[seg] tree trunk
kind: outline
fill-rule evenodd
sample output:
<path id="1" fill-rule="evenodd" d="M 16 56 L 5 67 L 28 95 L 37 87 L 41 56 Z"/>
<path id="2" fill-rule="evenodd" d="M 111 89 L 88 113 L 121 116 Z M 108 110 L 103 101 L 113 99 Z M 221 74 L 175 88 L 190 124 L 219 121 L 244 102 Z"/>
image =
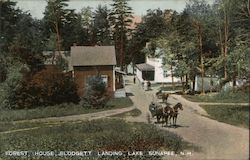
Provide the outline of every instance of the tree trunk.
<path id="1" fill-rule="evenodd" d="M 185 76 L 186 76 L 185 83 L 186 86 L 190 85 L 188 83 L 188 81 L 189 77 L 187 73 Z"/>
<path id="2" fill-rule="evenodd" d="M 224 6 L 224 44 L 223 48 L 224 54 L 224 76 L 225 80 L 228 79 L 227 68 L 227 62 L 226 62 L 228 51 L 228 40 L 229 26 L 229 22 L 227 8 L 228 7 Z"/>
<path id="3" fill-rule="evenodd" d="M 124 71 L 124 49 L 122 48 L 124 48 L 123 44 L 124 46 L 123 42 L 124 44 L 123 39 L 123 33 L 121 33 L 121 37 L 120 46 L 120 59 L 121 71 Z"/>
<path id="4" fill-rule="evenodd" d="M 203 60 L 203 56 L 201 56 L 201 65 L 202 79 L 202 90 L 201 94 L 205 94 L 204 85 L 204 72 L 205 74 Z"/>
<path id="5" fill-rule="evenodd" d="M 203 57 L 203 53 L 202 38 L 202 33 L 201 26 L 199 23 L 198 30 L 198 37 L 199 41 L 200 55 L 201 66 L 201 70 L 202 84 L 202 90 L 201 94 L 204 94 L 205 93 L 204 88 L 204 62 L 202 61 L 204 61 Z"/>
<path id="6" fill-rule="evenodd" d="M 172 85 L 172 89 L 173 91 L 175 86 L 174 82 L 173 71 L 173 67 L 171 62 L 170 71 L 171 69 L 171 73 Z"/>
<path id="7" fill-rule="evenodd" d="M 56 21 L 54 28 L 55 26 L 56 33 L 57 39 L 56 37 L 57 41 L 56 43 L 57 45 L 57 49 L 60 57 L 61 55 L 61 41 L 60 36 L 58 23 Z M 51 61 L 54 61 L 54 57 L 53 60 Z M 56 54 L 56 53 L 57 52 L 53 53 Z M 54 62 L 51 63 L 54 64 Z"/>
<path id="8" fill-rule="evenodd" d="M 193 82 L 192 87 L 192 91 L 195 92 L 195 76 L 193 76 L 192 84 Z"/>
<path id="9" fill-rule="evenodd" d="M 182 89 L 182 93 L 184 93 L 184 89 L 185 91 L 184 86 L 183 76 L 179 77 L 181 78 Z"/>
<path id="10" fill-rule="evenodd" d="M 236 87 L 236 76 L 234 76 L 233 79 L 233 87 Z"/>

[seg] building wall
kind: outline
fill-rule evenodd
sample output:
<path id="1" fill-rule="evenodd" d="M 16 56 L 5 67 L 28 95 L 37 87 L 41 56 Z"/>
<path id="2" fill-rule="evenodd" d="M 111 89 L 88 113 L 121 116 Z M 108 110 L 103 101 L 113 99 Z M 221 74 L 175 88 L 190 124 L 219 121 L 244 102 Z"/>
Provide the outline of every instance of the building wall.
<path id="1" fill-rule="evenodd" d="M 143 82 L 142 75 L 142 71 L 140 71 L 137 67 L 136 69 L 136 76 L 140 82 Z"/>
<path id="2" fill-rule="evenodd" d="M 75 81 L 78 86 L 78 95 L 82 97 L 86 89 L 86 85 L 88 77 L 98 75 L 107 75 L 108 77 L 108 82 L 107 89 L 110 94 L 113 94 L 114 92 L 114 85 L 113 66 L 74 66 L 74 79 Z"/>
<path id="3" fill-rule="evenodd" d="M 204 77 L 204 91 L 214 91 L 216 88 L 217 87 L 219 86 L 219 80 L 218 78 Z M 195 79 L 195 91 L 199 91 L 198 92 L 202 91 L 202 77 L 198 76 L 196 76 Z M 191 87 L 192 88 L 193 88 L 192 84 Z"/>
<path id="4" fill-rule="evenodd" d="M 146 63 L 151 65 L 155 67 L 155 73 L 154 82 L 159 83 L 170 83 L 172 82 L 171 71 L 169 70 L 168 69 L 166 73 L 164 73 L 164 71 L 162 63 L 162 58 L 148 58 L 147 56 L 146 61 Z M 179 82 L 181 81 L 180 78 L 174 77 L 174 82 Z M 163 75 L 165 74 L 169 75 L 166 77 Z"/>

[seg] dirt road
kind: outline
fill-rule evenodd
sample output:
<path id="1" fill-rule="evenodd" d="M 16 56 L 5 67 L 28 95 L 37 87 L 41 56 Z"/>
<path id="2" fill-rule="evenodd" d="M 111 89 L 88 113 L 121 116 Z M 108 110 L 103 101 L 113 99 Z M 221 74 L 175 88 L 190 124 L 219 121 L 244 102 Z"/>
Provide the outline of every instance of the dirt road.
<path id="1" fill-rule="evenodd" d="M 184 106 L 184 110 L 180 114 L 177 122 L 178 126 L 177 128 L 163 127 L 159 126 L 160 128 L 174 132 L 181 136 L 185 140 L 189 142 L 193 143 L 201 148 L 202 152 L 194 152 L 188 159 L 228 159 L 232 160 L 241 159 L 249 159 L 249 130 L 243 128 L 237 127 L 216 121 L 208 118 L 202 115 L 207 115 L 206 111 L 201 108 L 197 103 L 190 102 L 178 95 L 170 95 L 168 102 L 173 105 L 180 101 Z M 142 111 L 142 114 L 138 117 L 134 118 L 130 118 L 127 120 L 132 121 L 147 122 L 146 116 L 148 112 L 148 106 L 153 99 L 156 100 L 153 97 L 155 90 L 147 91 L 143 91 L 139 84 L 132 84 L 131 78 L 129 76 L 127 80 L 126 90 L 129 94 L 136 107 Z"/>
<path id="2" fill-rule="evenodd" d="M 249 129 L 240 128 L 213 120 L 206 117 L 207 115 L 206 111 L 201 108 L 198 103 L 194 103 L 187 100 L 178 95 L 170 95 L 168 102 L 172 105 L 176 104 L 177 102 L 181 102 L 184 106 L 184 110 L 180 112 L 177 123 L 178 127 L 177 128 L 161 127 L 161 125 L 158 125 L 159 128 L 173 132 L 181 136 L 185 140 L 194 144 L 201 147 L 202 152 L 192 152 L 192 155 L 182 159 L 223 159 L 237 160 L 242 159 L 249 159 Z M 144 122 L 148 123 L 147 117 L 148 111 L 148 107 L 151 101 L 156 101 L 156 97 L 154 97 L 156 90 L 144 91 L 140 85 L 132 83 L 132 77 L 128 77 L 126 85 L 126 91 L 133 102 L 134 106 L 127 108 L 112 110 L 89 114 L 58 117 L 45 118 L 32 120 L 26 120 L 29 121 L 56 122 L 60 123 L 61 122 L 89 120 L 102 118 L 125 112 L 132 110 L 135 107 L 141 110 L 142 114 L 139 116 L 134 118 L 130 117 L 127 118 L 128 121 L 137 122 Z M 24 129 L 21 130 L 7 131 L 8 133 L 17 132 L 24 130 Z M 28 128 L 27 130 L 38 129 L 36 128 Z M 178 160 L 182 157 L 177 157 Z"/>

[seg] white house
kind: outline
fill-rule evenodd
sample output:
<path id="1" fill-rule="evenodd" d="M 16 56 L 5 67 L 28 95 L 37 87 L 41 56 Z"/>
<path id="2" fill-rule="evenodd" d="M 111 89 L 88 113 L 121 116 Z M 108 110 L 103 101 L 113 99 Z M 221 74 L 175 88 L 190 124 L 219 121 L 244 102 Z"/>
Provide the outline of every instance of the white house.
<path id="1" fill-rule="evenodd" d="M 172 83 L 171 69 L 165 69 L 170 67 L 163 66 L 163 64 L 162 57 L 156 58 L 152 58 L 147 56 L 146 59 L 146 63 L 138 64 L 136 66 L 136 75 L 139 80 L 140 81 L 142 82 L 146 80 L 155 83 Z M 173 82 L 176 83 L 181 82 L 180 78 L 174 77 L 173 78 Z"/>

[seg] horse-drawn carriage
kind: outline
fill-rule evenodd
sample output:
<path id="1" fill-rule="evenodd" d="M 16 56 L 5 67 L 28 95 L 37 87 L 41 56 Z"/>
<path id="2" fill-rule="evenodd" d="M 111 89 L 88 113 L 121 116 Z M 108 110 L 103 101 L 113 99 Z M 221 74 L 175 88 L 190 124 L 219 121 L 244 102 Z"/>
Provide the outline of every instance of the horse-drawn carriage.
<path id="1" fill-rule="evenodd" d="M 154 102 L 151 102 L 150 106 L 149 104 L 149 110 L 153 118 L 156 117 L 157 121 L 157 123 L 162 123 L 162 126 L 165 122 L 167 127 L 169 121 L 171 125 L 171 118 L 174 126 L 175 124 L 176 126 L 177 116 L 178 118 L 178 113 L 179 109 L 182 110 L 183 110 L 182 104 L 180 103 L 178 103 L 172 107 L 168 104 L 164 107 L 161 105 Z"/>

